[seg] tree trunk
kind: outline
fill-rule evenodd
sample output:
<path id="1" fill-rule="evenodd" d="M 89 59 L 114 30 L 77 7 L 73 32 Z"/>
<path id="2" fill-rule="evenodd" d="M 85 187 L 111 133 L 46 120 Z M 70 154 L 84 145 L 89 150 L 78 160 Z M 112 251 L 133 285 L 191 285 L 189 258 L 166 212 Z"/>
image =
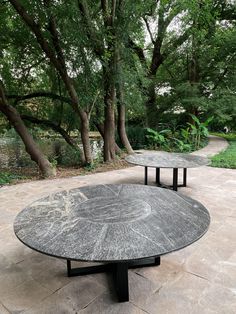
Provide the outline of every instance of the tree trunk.
<path id="1" fill-rule="evenodd" d="M 104 127 L 104 160 L 105 162 L 109 162 L 115 159 L 115 116 L 114 109 L 115 95 L 114 74 L 113 76 L 114 72 L 112 61 L 114 60 L 111 60 L 108 66 L 103 68 L 104 95 L 104 120 L 105 118 Z"/>
<path id="2" fill-rule="evenodd" d="M 133 154 L 134 152 L 127 136 L 125 122 L 125 108 L 124 101 L 123 90 L 121 84 L 122 83 L 118 83 L 117 96 L 118 101 L 117 108 L 118 112 L 117 129 L 121 142 L 126 149 L 128 153 L 129 154 Z"/>
<path id="3" fill-rule="evenodd" d="M 114 106 L 115 91 L 113 87 L 113 91 L 105 96 L 104 103 L 105 101 L 105 113 L 104 134 L 104 161 L 108 161 L 109 162 L 115 159 L 115 127 Z"/>
<path id="4" fill-rule="evenodd" d="M 7 117 L 9 121 L 21 138 L 25 146 L 26 152 L 30 155 L 31 159 L 37 163 L 41 172 L 44 177 L 48 177 L 55 176 L 56 172 L 55 168 L 51 165 L 47 158 L 45 157 L 36 144 L 33 139 L 16 109 L 7 102 L 4 91 L 3 85 L 0 81 L 0 111 Z"/>
<path id="5" fill-rule="evenodd" d="M 81 117 L 81 126 L 80 128 L 81 138 L 83 146 L 85 161 L 87 165 L 89 165 L 93 162 L 92 157 L 90 142 L 89 135 L 89 122 L 88 115 L 84 112 L 83 116 L 82 114 Z"/>
<path id="6" fill-rule="evenodd" d="M 125 109 L 124 94 L 124 90 L 123 75 L 121 59 L 120 50 L 121 49 L 117 43 L 115 51 L 115 62 L 114 60 L 116 71 L 117 81 L 116 85 L 117 97 L 117 110 L 118 114 L 117 125 L 117 129 L 120 140 L 122 144 L 125 148 L 128 153 L 129 154 L 133 154 L 134 152 L 127 136 L 125 122 L 126 122 L 125 115 L 126 111 Z"/>
<path id="7" fill-rule="evenodd" d="M 100 123 L 95 123 L 95 125 L 98 131 L 101 135 L 103 139 L 104 142 L 104 124 Z M 115 143 L 115 153 L 117 154 L 121 154 L 122 151 L 121 150 L 117 143 Z"/>
<path id="8" fill-rule="evenodd" d="M 79 146 L 76 142 L 61 126 L 54 123 L 48 120 L 40 119 L 37 118 L 32 116 L 26 115 L 21 115 L 22 120 L 25 120 L 31 122 L 31 123 L 41 125 L 47 128 L 49 128 L 60 134 L 69 145 L 75 150 L 79 151 L 79 152 L 81 156 L 81 160 L 82 164 L 85 164 L 85 161 L 84 152 Z"/>

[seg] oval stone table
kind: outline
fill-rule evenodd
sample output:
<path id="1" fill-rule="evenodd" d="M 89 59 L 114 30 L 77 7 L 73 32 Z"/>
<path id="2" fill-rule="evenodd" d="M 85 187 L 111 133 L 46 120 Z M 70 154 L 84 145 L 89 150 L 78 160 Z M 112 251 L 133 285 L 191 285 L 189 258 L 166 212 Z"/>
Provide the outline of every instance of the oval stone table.
<path id="1" fill-rule="evenodd" d="M 209 164 L 209 160 L 205 157 L 203 157 L 191 154 L 177 153 L 172 153 L 160 151 L 156 152 L 152 152 L 136 154 L 129 155 L 124 159 L 129 163 L 145 167 L 145 175 L 144 182 L 146 186 L 148 183 L 148 167 L 156 168 L 156 182 L 157 186 L 164 187 L 173 188 L 173 190 L 177 191 L 178 187 L 186 187 L 187 183 L 187 168 L 193 168 L 203 166 Z M 160 168 L 173 168 L 173 185 L 169 186 L 165 185 L 160 182 Z M 178 171 L 179 167 L 183 169 L 183 184 L 178 184 Z"/>
<path id="2" fill-rule="evenodd" d="M 128 301 L 129 297 L 128 288 L 128 268 L 156 265 L 160 265 L 160 256 L 185 247 L 196 241 L 207 231 L 210 220 L 209 213 L 203 205 L 190 198 L 169 190 L 140 185 L 94 185 L 68 190 L 52 194 L 33 203 L 18 214 L 14 223 L 14 231 L 19 240 L 29 247 L 39 252 L 52 256 L 67 259 L 67 266 L 68 276 L 74 276 L 107 271 L 113 272 L 119 301 Z M 71 260 L 95 262 L 101 262 L 106 264 L 71 269 Z"/>

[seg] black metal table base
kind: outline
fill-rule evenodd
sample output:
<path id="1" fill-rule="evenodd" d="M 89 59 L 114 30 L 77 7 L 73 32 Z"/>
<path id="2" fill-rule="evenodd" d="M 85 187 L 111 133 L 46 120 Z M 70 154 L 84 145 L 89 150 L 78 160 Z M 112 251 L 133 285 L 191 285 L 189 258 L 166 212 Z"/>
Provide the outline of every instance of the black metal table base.
<path id="1" fill-rule="evenodd" d="M 183 168 L 183 182 L 182 184 L 178 184 L 178 172 L 179 168 L 173 168 L 173 185 L 166 185 L 160 182 L 160 168 L 156 168 L 156 184 L 158 187 L 169 188 L 167 189 L 172 189 L 175 191 L 179 190 L 178 189 L 178 187 L 186 187 L 187 185 L 187 168 Z M 148 185 L 148 168 L 146 165 L 145 169 L 144 184 L 147 185 Z"/>
<path id="2" fill-rule="evenodd" d="M 68 277 L 79 276 L 97 273 L 105 272 L 109 272 L 113 273 L 114 281 L 116 289 L 119 302 L 125 302 L 129 301 L 129 296 L 128 273 L 128 269 L 133 268 L 145 267 L 152 266 L 156 266 L 160 265 L 160 257 L 156 257 L 154 258 L 148 258 L 137 261 L 111 263 L 100 265 L 86 267 L 72 268 L 71 265 L 71 260 L 67 260 L 67 273 Z"/>

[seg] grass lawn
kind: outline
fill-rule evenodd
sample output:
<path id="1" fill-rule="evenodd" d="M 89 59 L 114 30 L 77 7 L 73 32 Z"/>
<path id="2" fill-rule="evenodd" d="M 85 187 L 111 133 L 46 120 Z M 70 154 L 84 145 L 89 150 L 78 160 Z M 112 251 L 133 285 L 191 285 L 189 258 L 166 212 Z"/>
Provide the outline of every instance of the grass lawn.
<path id="1" fill-rule="evenodd" d="M 211 166 L 216 167 L 223 168 L 227 168 L 236 169 L 236 134 L 234 133 L 226 134 L 218 133 L 214 133 L 214 135 L 220 136 L 226 139 L 229 143 L 229 145 L 227 149 L 216 155 L 211 158 Z"/>

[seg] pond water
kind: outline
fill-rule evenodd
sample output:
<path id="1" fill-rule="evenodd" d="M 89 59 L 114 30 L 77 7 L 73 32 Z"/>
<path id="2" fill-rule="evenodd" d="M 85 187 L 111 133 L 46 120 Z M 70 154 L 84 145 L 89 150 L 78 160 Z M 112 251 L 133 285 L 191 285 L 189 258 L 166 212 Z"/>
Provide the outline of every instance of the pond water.
<path id="1" fill-rule="evenodd" d="M 0 138 L 0 168 L 21 167 L 32 167 L 36 166 L 34 162 L 29 158 L 31 157 L 26 153 L 24 145 L 20 138 Z M 79 154 L 72 149 L 63 139 L 57 138 L 44 138 L 36 142 L 40 148 L 50 161 L 56 161 L 60 165 L 71 166 L 79 164 L 80 160 Z M 93 158 L 97 158 L 101 155 L 103 146 L 103 142 L 101 138 L 92 138 L 91 141 L 91 147 Z M 82 144 L 78 144 L 82 148 Z"/>

